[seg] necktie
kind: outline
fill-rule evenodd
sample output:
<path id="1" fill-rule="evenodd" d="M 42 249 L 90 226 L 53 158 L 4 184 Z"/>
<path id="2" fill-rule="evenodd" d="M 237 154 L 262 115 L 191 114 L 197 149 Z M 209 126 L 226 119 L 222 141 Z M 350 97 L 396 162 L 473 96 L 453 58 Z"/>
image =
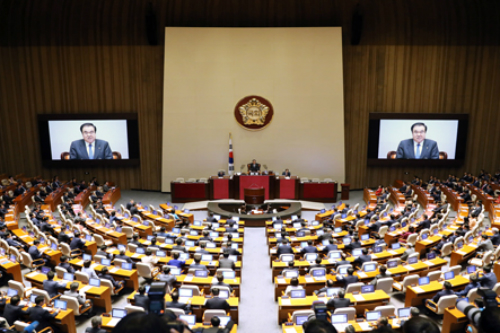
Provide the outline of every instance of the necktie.
<path id="1" fill-rule="evenodd" d="M 420 143 L 417 144 L 416 157 L 415 155 L 416 159 L 418 159 L 420 158 Z"/>
<path id="2" fill-rule="evenodd" d="M 94 157 L 92 146 L 92 144 L 89 144 L 89 159 L 93 159 Z"/>

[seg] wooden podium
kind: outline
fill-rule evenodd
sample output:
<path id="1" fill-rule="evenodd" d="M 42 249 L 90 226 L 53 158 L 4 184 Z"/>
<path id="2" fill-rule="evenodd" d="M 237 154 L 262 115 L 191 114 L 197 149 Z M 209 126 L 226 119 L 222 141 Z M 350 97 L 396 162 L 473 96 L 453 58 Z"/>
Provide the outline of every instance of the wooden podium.
<path id="1" fill-rule="evenodd" d="M 261 188 L 245 188 L 244 191 L 244 200 L 246 204 L 260 204 L 264 203 L 265 197 L 265 190 L 262 186 Z"/>

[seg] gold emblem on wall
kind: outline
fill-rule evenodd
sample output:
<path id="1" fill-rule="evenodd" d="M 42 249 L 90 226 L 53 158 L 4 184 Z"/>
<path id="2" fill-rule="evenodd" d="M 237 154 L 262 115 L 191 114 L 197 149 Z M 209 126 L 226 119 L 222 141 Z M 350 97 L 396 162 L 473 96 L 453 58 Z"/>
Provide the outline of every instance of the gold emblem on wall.
<path id="1" fill-rule="evenodd" d="M 238 123 L 246 129 L 251 130 L 260 130 L 267 126 L 271 121 L 273 117 L 274 112 L 271 103 L 266 99 L 262 97 L 258 96 L 247 96 L 238 102 L 235 108 L 235 117 Z"/>

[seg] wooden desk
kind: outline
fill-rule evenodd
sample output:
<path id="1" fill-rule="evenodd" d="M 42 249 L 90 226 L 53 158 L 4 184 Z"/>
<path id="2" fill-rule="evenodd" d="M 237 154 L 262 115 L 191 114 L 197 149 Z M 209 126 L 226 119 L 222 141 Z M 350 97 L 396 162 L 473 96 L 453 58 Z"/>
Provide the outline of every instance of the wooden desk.
<path id="1" fill-rule="evenodd" d="M 31 188 L 27 191 L 21 195 L 17 196 L 13 201 L 14 204 L 20 207 L 20 208 L 21 209 L 17 210 L 17 214 L 24 210 L 25 205 L 26 206 L 31 206 L 32 202 L 32 198 L 37 190 L 40 188 L 41 184 L 39 184 L 34 187 Z"/>
<path id="2" fill-rule="evenodd" d="M 427 250 L 427 249 L 431 248 L 436 245 L 441 241 L 442 237 L 439 235 L 432 235 L 434 236 L 429 236 L 427 239 L 416 242 L 415 247 L 415 251 L 420 254 L 421 257 Z"/>
<path id="3" fill-rule="evenodd" d="M 371 324 L 368 322 L 359 322 L 355 321 L 348 321 L 348 323 L 354 327 L 355 332 L 370 332 L 374 330 L 376 321 Z M 294 325 L 296 324 L 290 325 L 282 324 L 282 333 L 303 333 L 303 329 L 302 325 Z M 399 324 L 399 320 L 388 319 L 393 329 L 397 329 L 400 328 Z"/>
<path id="4" fill-rule="evenodd" d="M 460 311 L 456 307 L 452 309 L 446 308 L 444 313 L 441 333 L 449 333 L 455 331 L 464 331 L 466 326 L 469 321 L 467 317 Z"/>
<path id="5" fill-rule="evenodd" d="M 477 245 L 465 245 L 458 251 L 454 251 L 451 253 L 450 262 L 450 267 L 461 264 L 462 262 L 466 261 L 472 257 L 473 257 L 477 249 Z"/>
<path id="6" fill-rule="evenodd" d="M 337 183 L 316 183 L 310 182 L 308 183 L 299 183 L 299 198 L 305 200 L 309 201 L 332 202 L 337 202 Z"/>
<path id="7" fill-rule="evenodd" d="M 4 263 L 0 265 L 0 269 L 7 274 L 11 276 L 16 281 L 21 282 L 23 281 L 20 264 L 17 262 L 12 262 L 7 258 L 8 257 L 0 256 L 0 263 Z"/>
<path id="8" fill-rule="evenodd" d="M 417 201 L 426 209 L 428 205 L 434 203 L 434 198 L 425 190 L 422 187 L 418 186 L 412 184 L 411 186 L 414 191 L 414 194 L 417 194 Z"/>
<path id="9" fill-rule="evenodd" d="M 87 299 L 92 299 L 94 306 L 100 307 L 104 308 L 106 312 L 110 312 L 112 308 L 111 295 L 111 290 L 107 287 L 102 286 L 100 287 L 93 287 L 85 292 Z M 25 275 L 26 280 L 31 281 L 32 285 L 38 288 L 43 290 L 43 281 L 47 279 L 46 274 L 35 271 L 29 273 Z M 79 281 L 72 281 L 77 282 L 79 283 L 78 291 L 79 290 L 87 285 Z M 65 286 L 68 291 L 72 282 L 70 282 Z M 56 275 L 53 281 L 62 281 Z"/>
<path id="10" fill-rule="evenodd" d="M 395 205 L 393 206 L 397 206 L 400 204 L 404 204 L 406 200 L 403 194 L 397 188 L 389 186 L 387 188 L 390 195 L 389 201 L 390 201 Z"/>
<path id="11" fill-rule="evenodd" d="M 376 195 L 374 191 L 368 188 L 365 188 L 363 194 L 363 198 L 365 202 L 367 205 L 374 204 L 376 205 L 377 201 L 377 199 Z"/>
<path id="12" fill-rule="evenodd" d="M 68 186 L 68 184 L 64 184 L 59 188 L 55 191 L 49 194 L 45 199 L 45 203 L 49 206 L 51 211 L 54 212 L 59 204 L 62 202 L 62 197 L 65 192 L 65 190 Z"/>
<path id="13" fill-rule="evenodd" d="M 411 286 L 407 287 L 405 298 L 405 307 L 416 306 L 422 305 L 425 299 L 430 299 L 436 295 L 439 291 L 443 290 L 443 286 L 440 282 L 436 281 L 431 281 L 428 285 L 412 287 Z M 452 285 L 454 290 L 458 290 L 463 288 L 469 283 L 469 279 L 466 278 L 458 274 L 454 279 L 448 280 Z"/>
<path id="14" fill-rule="evenodd" d="M 202 322 L 203 313 L 206 309 L 205 308 L 205 303 L 207 299 L 203 294 L 199 296 L 194 296 L 190 298 L 191 304 L 192 314 L 196 315 L 197 321 Z M 239 305 L 239 297 L 229 297 L 227 300 L 230 306 L 230 315 L 232 319 L 236 324 L 240 321 L 238 319 L 239 315 L 238 311 Z M 134 297 L 137 291 L 133 291 L 127 298 L 130 304 L 135 304 Z M 165 294 L 165 301 L 168 302 L 172 300 L 169 294 Z"/>
<path id="15" fill-rule="evenodd" d="M 141 217 L 144 219 L 154 221 L 155 225 L 159 224 L 159 226 L 161 226 L 165 227 L 166 231 L 171 231 L 175 226 L 175 221 L 172 219 L 167 219 L 162 216 L 158 215 L 155 215 L 151 212 L 145 210 L 141 210 L 143 211 L 140 211 Z"/>
<path id="16" fill-rule="evenodd" d="M 177 282 L 176 284 L 179 288 L 182 284 L 191 285 L 195 285 L 199 286 L 200 290 L 204 290 L 209 291 L 212 284 L 219 281 L 213 276 L 209 276 L 205 278 L 196 277 L 191 275 L 182 274 L 182 275 L 177 276 Z M 224 279 L 224 283 L 230 285 L 233 290 L 235 297 L 241 298 L 241 292 L 240 288 L 241 278 L 237 277 L 234 279 Z"/>
<path id="17" fill-rule="evenodd" d="M 318 297 L 315 295 L 311 296 L 307 296 L 304 298 L 286 298 L 278 297 L 278 323 L 280 324 L 287 321 L 288 317 L 293 311 L 310 309 L 313 303 L 314 302 L 320 300 L 326 302 L 328 301 L 328 297 Z M 349 299 L 356 309 L 357 314 L 363 314 L 365 310 L 373 310 L 375 307 L 386 304 L 391 298 L 382 290 L 374 290 L 376 292 L 356 295 L 349 293 L 344 296 Z"/>
<path id="18" fill-rule="evenodd" d="M 52 250 L 48 245 L 43 244 L 39 244 L 38 249 L 44 254 L 50 257 L 50 261 L 53 265 L 57 266 L 60 262 L 60 257 L 62 256 L 62 252 L 58 250 L 56 251 Z M 34 239 L 27 234 L 21 229 L 14 229 L 16 230 L 12 230 L 13 234 L 18 237 L 19 240 L 29 246 L 32 246 L 35 239 Z"/>
<path id="19" fill-rule="evenodd" d="M 99 234 L 105 238 L 105 239 L 109 239 L 112 240 L 115 245 L 117 244 L 121 244 L 126 245 L 127 243 L 127 239 L 125 234 L 120 232 L 117 232 L 111 229 L 109 229 L 103 226 L 96 224 L 95 221 L 90 220 L 86 220 L 86 227 L 91 231 Z"/>
<path id="20" fill-rule="evenodd" d="M 444 185 L 441 185 L 441 191 L 447 196 L 447 200 L 449 204 L 450 203 L 453 210 L 458 211 L 460 206 L 464 201 L 462 197 L 455 191 L 448 187 Z"/>
<path id="21" fill-rule="evenodd" d="M 120 187 L 115 187 L 114 190 L 112 189 L 105 193 L 102 200 L 103 204 L 110 204 L 114 205 L 121 197 L 121 192 Z"/>
<path id="22" fill-rule="evenodd" d="M 76 196 L 74 200 L 75 204 L 79 204 L 84 208 L 88 205 L 90 200 L 89 198 L 92 192 L 96 190 L 96 186 L 93 185 L 81 192 Z"/>
<path id="23" fill-rule="evenodd" d="M 112 275 L 115 280 L 120 281 L 125 281 L 125 286 L 132 289 L 137 290 L 139 286 L 138 274 L 136 269 L 128 270 L 121 269 L 121 268 L 114 272 L 110 272 L 113 267 L 108 267 L 109 271 L 107 272 Z M 80 258 L 76 258 L 69 261 L 70 264 L 75 267 L 79 270 L 83 267 L 83 260 L 79 259 Z M 104 266 L 99 264 L 93 267 L 96 272 L 101 272 Z M 95 265 L 95 262 L 91 263 Z"/>
<path id="24" fill-rule="evenodd" d="M 476 187 L 471 184 L 470 184 L 466 186 L 468 186 L 472 194 L 470 195 L 475 194 L 477 198 L 475 199 L 480 200 L 482 200 L 484 207 L 486 211 L 489 211 L 494 201 L 493 197 L 485 193 L 480 189 Z"/>
<path id="25" fill-rule="evenodd" d="M 171 193 L 172 201 L 178 203 L 197 201 L 209 200 L 210 195 L 209 190 L 209 184 L 203 182 L 201 183 L 189 183 L 171 182 Z"/>

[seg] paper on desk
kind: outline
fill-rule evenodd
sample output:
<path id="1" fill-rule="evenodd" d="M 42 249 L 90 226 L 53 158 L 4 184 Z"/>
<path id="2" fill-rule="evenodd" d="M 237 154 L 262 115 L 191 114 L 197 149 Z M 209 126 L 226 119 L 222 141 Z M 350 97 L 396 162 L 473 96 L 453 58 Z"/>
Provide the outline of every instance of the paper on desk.
<path id="1" fill-rule="evenodd" d="M 354 299 L 357 301 L 363 301 L 365 300 L 363 296 L 364 295 L 353 295 Z"/>
<path id="2" fill-rule="evenodd" d="M 389 250 L 388 252 L 393 255 L 397 255 L 398 253 L 397 252 L 393 250 Z"/>
<path id="3" fill-rule="evenodd" d="M 109 270 L 110 273 L 114 273 L 118 271 L 120 269 L 115 267 L 113 269 Z"/>
<path id="4" fill-rule="evenodd" d="M 94 264 L 91 264 L 91 268 L 93 268 L 93 269 L 100 265 L 101 264 L 96 263 L 92 263 Z"/>
<path id="5" fill-rule="evenodd" d="M 326 281 L 326 276 L 321 276 L 317 277 L 312 278 L 316 281 Z"/>
<path id="6" fill-rule="evenodd" d="M 297 332 L 295 328 L 293 327 L 285 327 L 285 333 L 295 333 Z"/>
<path id="7" fill-rule="evenodd" d="M 285 284 L 286 282 L 286 280 L 282 278 L 277 278 L 277 282 L 280 284 Z"/>
<path id="8" fill-rule="evenodd" d="M 408 266 L 403 266 L 407 269 L 409 270 L 413 270 L 416 268 L 414 268 L 410 265 L 406 265 Z"/>
<path id="9" fill-rule="evenodd" d="M 29 273 L 24 276 L 26 276 L 30 278 L 32 278 L 36 277 L 39 273 L 35 271 L 30 273 Z"/>
<path id="10" fill-rule="evenodd" d="M 132 255 L 132 258 L 138 258 L 140 255 L 141 254 L 135 253 Z"/>
<path id="11" fill-rule="evenodd" d="M 193 280 L 193 275 L 189 275 L 189 274 L 185 276 L 184 281 L 185 282 L 189 282 Z"/>
<path id="12" fill-rule="evenodd" d="M 427 264 L 426 265 L 432 266 L 435 264 L 431 261 L 424 261 L 423 263 Z"/>
<path id="13" fill-rule="evenodd" d="M 362 278 L 366 278 L 367 276 L 368 275 L 364 272 L 359 272 L 357 273 L 358 277 Z"/>
<path id="14" fill-rule="evenodd" d="M 308 283 L 312 283 L 316 281 L 311 277 L 305 277 L 305 281 Z"/>
<path id="15" fill-rule="evenodd" d="M 371 331 L 373 327 L 367 322 L 362 322 L 357 324 L 361 327 L 362 331 Z"/>
<path id="16" fill-rule="evenodd" d="M 86 286 L 82 288 L 81 288 L 79 292 L 84 293 L 86 292 L 94 286 L 90 286 L 88 285 Z"/>
<path id="17" fill-rule="evenodd" d="M 465 252 L 460 250 L 456 252 L 459 254 L 464 255 L 468 254 Z"/>
<path id="18" fill-rule="evenodd" d="M 75 264 L 79 266 L 82 265 L 83 265 L 84 261 L 85 260 L 81 260 L 77 263 Z"/>
<path id="19" fill-rule="evenodd" d="M 418 293 L 421 293 L 426 292 L 420 287 L 412 287 L 413 290 Z"/>
<path id="20" fill-rule="evenodd" d="M 288 299 L 283 299 L 282 297 L 281 301 L 281 305 L 284 306 L 290 306 L 291 304 L 291 300 L 287 298 Z"/>

